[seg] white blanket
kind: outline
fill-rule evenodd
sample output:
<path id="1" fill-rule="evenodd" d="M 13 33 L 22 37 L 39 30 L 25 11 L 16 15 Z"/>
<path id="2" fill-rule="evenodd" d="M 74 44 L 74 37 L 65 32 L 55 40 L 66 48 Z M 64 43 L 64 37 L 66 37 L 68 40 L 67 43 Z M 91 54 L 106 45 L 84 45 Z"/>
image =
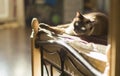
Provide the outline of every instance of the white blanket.
<path id="1" fill-rule="evenodd" d="M 41 35 L 40 39 L 41 37 L 41 40 L 52 40 L 50 39 L 55 40 L 59 39 L 62 40 L 71 46 L 80 53 L 86 54 L 86 55 L 96 59 L 102 61 L 106 62 L 107 61 L 106 52 L 109 46 L 109 45 L 96 44 L 91 42 L 87 42 L 87 41 L 81 39 L 80 37 L 68 35 L 67 34 L 59 35 L 55 35 L 53 34 L 49 31 L 42 29 L 44 30 L 40 30 L 43 32 L 43 31 L 45 32 Z"/>

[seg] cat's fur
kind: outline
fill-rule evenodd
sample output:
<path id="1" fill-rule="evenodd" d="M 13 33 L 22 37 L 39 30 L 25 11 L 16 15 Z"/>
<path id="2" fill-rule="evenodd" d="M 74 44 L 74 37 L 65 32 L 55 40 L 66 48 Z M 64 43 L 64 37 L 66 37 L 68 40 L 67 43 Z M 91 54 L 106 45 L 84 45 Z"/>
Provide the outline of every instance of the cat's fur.
<path id="1" fill-rule="evenodd" d="M 55 26 L 50 26 L 46 24 L 40 24 L 40 27 L 48 30 L 55 33 L 56 34 L 62 34 L 66 33 L 64 34 L 77 35 L 98 35 L 96 36 L 100 35 L 98 36 L 103 35 L 107 35 L 108 24 L 108 20 L 106 16 L 104 14 L 96 12 L 92 13 L 85 14 L 83 15 L 78 12 L 77 12 L 75 17 L 72 21 L 72 22 L 67 24 Z"/>

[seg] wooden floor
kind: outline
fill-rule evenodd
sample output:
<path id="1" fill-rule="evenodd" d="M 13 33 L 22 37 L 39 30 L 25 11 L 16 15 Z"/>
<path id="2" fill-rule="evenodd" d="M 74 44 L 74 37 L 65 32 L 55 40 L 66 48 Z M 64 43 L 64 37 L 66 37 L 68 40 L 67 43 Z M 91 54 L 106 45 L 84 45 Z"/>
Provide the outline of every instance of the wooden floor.
<path id="1" fill-rule="evenodd" d="M 18 28 L 14 29 L 10 29 L 0 30 L 0 76 L 29 76 L 33 75 L 31 73 L 31 54 L 30 41 L 30 37 L 31 29 L 21 28 Z"/>

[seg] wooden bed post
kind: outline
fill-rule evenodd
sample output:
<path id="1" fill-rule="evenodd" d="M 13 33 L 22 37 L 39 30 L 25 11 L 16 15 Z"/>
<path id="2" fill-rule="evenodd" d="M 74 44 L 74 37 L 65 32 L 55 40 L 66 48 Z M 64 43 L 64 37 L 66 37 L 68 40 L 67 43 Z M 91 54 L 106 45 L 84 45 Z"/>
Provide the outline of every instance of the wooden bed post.
<path id="1" fill-rule="evenodd" d="M 38 31 L 39 23 L 37 19 L 35 18 L 33 18 L 31 25 L 32 25 L 32 29 L 31 40 L 31 53 L 32 59 L 31 57 L 32 61 L 32 76 L 41 76 L 41 56 L 39 48 L 35 48 L 35 41 L 36 35 Z"/>
<path id="2" fill-rule="evenodd" d="M 120 1 L 120 0 L 110 0 L 110 19 L 109 23 L 110 21 L 109 25 L 110 23 L 109 34 L 109 41 L 111 45 L 111 48 L 110 55 L 111 53 L 110 58 L 110 68 L 111 66 L 110 72 L 110 76 L 120 76 L 120 32 L 119 34 L 120 30 L 120 6 L 119 8 L 120 4 L 119 5 Z"/>

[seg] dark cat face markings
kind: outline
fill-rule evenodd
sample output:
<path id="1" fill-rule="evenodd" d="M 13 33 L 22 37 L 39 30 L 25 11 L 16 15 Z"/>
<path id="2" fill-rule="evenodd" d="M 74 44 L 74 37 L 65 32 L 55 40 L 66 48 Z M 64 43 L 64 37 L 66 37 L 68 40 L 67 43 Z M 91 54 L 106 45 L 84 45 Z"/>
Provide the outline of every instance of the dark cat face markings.
<path id="1" fill-rule="evenodd" d="M 92 26 L 93 22 L 83 16 L 83 15 L 78 12 L 77 11 L 76 16 L 74 20 L 74 25 L 73 23 L 74 27 L 74 31 L 79 35 L 87 34 L 91 32 L 93 28 L 93 24 Z"/>

